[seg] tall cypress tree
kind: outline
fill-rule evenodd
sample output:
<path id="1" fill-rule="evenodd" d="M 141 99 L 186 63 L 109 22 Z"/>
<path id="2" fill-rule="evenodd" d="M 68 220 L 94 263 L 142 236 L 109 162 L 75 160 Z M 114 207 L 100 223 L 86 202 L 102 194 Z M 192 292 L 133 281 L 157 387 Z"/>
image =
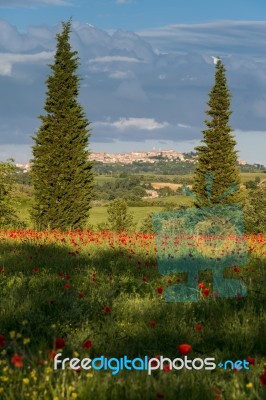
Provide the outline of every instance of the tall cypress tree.
<path id="1" fill-rule="evenodd" d="M 62 23 L 62 32 L 57 35 L 57 45 L 54 62 L 50 67 L 52 72 L 46 81 L 47 86 L 46 99 L 44 109 L 47 113 L 39 117 L 42 123 L 34 138 L 35 143 L 33 147 L 32 176 L 35 198 L 35 204 L 32 211 L 32 217 L 38 229 L 72 229 L 85 227 L 89 213 L 93 182 L 92 163 L 88 161 L 88 148 L 90 133 L 89 124 L 82 107 L 77 100 L 80 84 L 80 77 L 75 73 L 80 62 L 76 51 L 72 51 L 70 43 L 71 21 Z"/>
<path id="2" fill-rule="evenodd" d="M 232 129 L 229 123 L 229 118 L 231 114 L 230 105 L 231 95 L 227 85 L 226 75 L 226 71 L 224 66 L 220 59 L 216 62 L 215 81 L 214 85 L 209 94 L 209 101 L 207 102 L 209 109 L 205 112 L 211 118 L 205 121 L 207 129 L 202 131 L 204 138 L 200 141 L 205 145 L 201 145 L 195 148 L 198 154 L 198 161 L 195 172 L 193 190 L 199 200 L 194 202 L 196 207 L 213 205 L 233 186 L 238 188 L 236 191 L 220 200 L 218 204 L 235 204 L 243 201 L 242 192 L 240 188 L 240 175 L 237 163 L 237 152 L 235 149 L 236 142 L 232 133 Z M 209 189 L 206 185 L 206 174 L 211 174 L 213 178 L 211 193 L 209 193 Z"/>

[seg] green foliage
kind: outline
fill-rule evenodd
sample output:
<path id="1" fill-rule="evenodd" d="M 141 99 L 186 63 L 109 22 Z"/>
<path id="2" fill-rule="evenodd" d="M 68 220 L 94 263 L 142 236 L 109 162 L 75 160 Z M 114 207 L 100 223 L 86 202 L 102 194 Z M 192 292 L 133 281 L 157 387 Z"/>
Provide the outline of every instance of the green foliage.
<path id="1" fill-rule="evenodd" d="M 256 189 L 258 185 L 257 185 L 256 181 L 248 180 L 250 181 L 245 182 L 244 185 L 245 185 L 247 189 Z"/>
<path id="2" fill-rule="evenodd" d="M 5 162 L 0 162 L 0 228 L 23 228 L 24 226 L 17 216 L 15 207 L 16 203 L 13 196 L 13 192 L 16 178 L 16 168 L 13 164 L 13 160 L 12 159 Z"/>
<path id="3" fill-rule="evenodd" d="M 159 188 L 158 191 L 159 197 L 164 197 L 173 196 L 175 193 L 176 192 L 169 187 L 167 186 L 165 187 Z"/>
<path id="4" fill-rule="evenodd" d="M 113 200 L 117 198 L 122 198 L 126 200 L 131 202 L 140 201 L 142 197 L 146 196 L 146 191 L 144 187 L 141 182 L 140 177 L 136 176 L 129 176 L 127 175 L 123 177 L 116 179 L 112 182 L 107 181 L 101 184 L 95 185 L 95 199 L 100 200 Z"/>
<path id="5" fill-rule="evenodd" d="M 244 221 L 246 232 L 251 233 L 266 233 L 266 190 L 258 188 L 257 189 L 249 191 L 244 208 Z"/>
<path id="6" fill-rule="evenodd" d="M 92 195 L 93 176 L 92 171 L 92 164 L 88 160 L 88 140 L 90 135 L 89 124 L 82 107 L 77 100 L 80 79 L 76 74 L 79 59 L 76 51 L 72 51 L 69 43 L 71 28 L 71 22 L 62 23 L 63 29 L 57 36 L 57 46 L 54 63 L 50 65 L 51 73 L 47 80 L 47 96 L 44 108 L 47 114 L 40 117 L 42 123 L 34 139 L 32 167 L 31 175 L 34 187 L 35 203 L 32 212 L 32 217 L 37 228 L 42 229 L 49 228 L 53 229 L 58 228 L 64 230 L 72 228 L 83 228 L 87 223 Z"/>
<path id="7" fill-rule="evenodd" d="M 148 234 L 154 233 L 153 225 L 152 223 L 152 219 L 154 212 L 150 212 L 143 220 L 140 228 L 140 232 L 145 233 L 150 233 Z"/>
<path id="8" fill-rule="evenodd" d="M 135 227 L 135 225 L 133 221 L 133 214 L 129 213 L 128 210 L 127 202 L 123 199 L 117 199 L 113 201 L 112 201 L 108 207 L 107 209 L 108 217 L 107 222 L 107 226 L 111 231 L 118 232 L 123 230 L 126 231 L 134 231 Z"/>
<path id="9" fill-rule="evenodd" d="M 231 95 L 227 86 L 227 82 L 225 74 L 226 70 L 220 59 L 219 59 L 216 65 L 215 79 L 215 83 L 209 95 L 209 99 L 208 103 L 209 109 L 205 112 L 211 119 L 205 121 L 207 129 L 203 131 L 204 139 L 201 141 L 204 145 L 196 147 L 198 154 L 198 164 L 197 164 L 194 178 L 193 191 L 202 202 L 195 201 L 195 206 L 205 206 L 212 205 L 234 184 L 240 185 L 240 174 L 237 165 L 237 153 L 235 149 L 236 142 L 231 134 L 232 129 L 229 123 L 229 118 L 232 112 L 230 110 L 230 103 Z M 220 201 L 219 204 L 243 203 L 243 194 L 239 188 L 237 191 Z M 205 182 L 205 173 L 212 173 L 214 177 L 210 200 L 207 193 Z"/>

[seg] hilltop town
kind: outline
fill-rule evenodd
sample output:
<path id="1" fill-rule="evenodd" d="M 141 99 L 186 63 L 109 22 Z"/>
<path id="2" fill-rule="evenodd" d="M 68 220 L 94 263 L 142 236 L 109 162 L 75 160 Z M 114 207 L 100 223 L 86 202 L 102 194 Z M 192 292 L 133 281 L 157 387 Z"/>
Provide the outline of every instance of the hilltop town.
<path id="1" fill-rule="evenodd" d="M 197 157 L 196 153 L 192 152 L 188 153 L 184 153 L 170 149 L 171 150 L 158 150 L 134 152 L 122 153 L 96 152 L 92 152 L 89 156 L 89 160 L 103 163 L 104 164 L 132 164 L 133 162 L 154 163 L 160 160 L 167 161 L 171 161 L 195 163 L 197 162 Z M 30 162 L 26 164 L 16 164 L 16 167 L 21 169 L 25 172 L 30 171 L 31 167 Z M 238 160 L 238 165 L 245 165 L 248 163 L 244 160 Z"/>

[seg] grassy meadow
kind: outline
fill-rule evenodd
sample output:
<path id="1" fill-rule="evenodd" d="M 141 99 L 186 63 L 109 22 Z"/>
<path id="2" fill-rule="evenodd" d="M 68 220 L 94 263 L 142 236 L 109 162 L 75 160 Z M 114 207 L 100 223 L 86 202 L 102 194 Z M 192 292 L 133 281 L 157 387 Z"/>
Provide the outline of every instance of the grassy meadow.
<path id="1" fill-rule="evenodd" d="M 0 388 L 0 400 L 121 400 L 150 400 L 154 399 L 177 400 L 266 400 L 266 303 L 265 281 L 266 273 L 266 238 L 262 235 L 245 236 L 249 257 L 247 264 L 240 266 L 232 265 L 225 269 L 225 278 L 241 279 L 249 289 L 246 296 L 237 295 L 232 298 L 224 298 L 214 291 L 212 271 L 201 271 L 194 278 L 198 302 L 167 302 L 164 297 L 167 286 L 186 283 L 186 274 L 163 275 L 159 273 L 155 239 L 153 234 L 144 234 L 139 231 L 143 219 L 152 211 L 162 210 L 158 202 L 163 199 L 147 200 L 152 202 L 150 207 L 129 207 L 137 224 L 136 233 L 113 233 L 106 231 L 51 231 L 37 232 L 32 229 L 29 212 L 32 200 L 27 192 L 21 191 L 18 196 L 17 209 L 20 216 L 27 224 L 28 228 L 21 230 L 0 230 Z M 249 369 L 216 368 L 212 370 L 171 370 L 169 361 L 165 360 L 163 370 L 155 370 L 149 375 L 146 370 L 123 370 L 115 374 L 113 370 L 54 369 L 54 357 L 61 352 L 63 358 L 94 358 L 101 357 L 156 358 L 163 356 L 172 359 L 214 358 L 216 365 L 227 360 L 249 362 Z M 107 221 L 107 206 L 96 206 L 91 209 L 89 224 L 94 226 Z M 191 204 L 191 199 L 181 195 L 164 198 L 164 203 Z M 258 174 L 242 174 L 242 181 L 253 180 Z M 116 178 L 100 176 L 100 182 Z"/>
<path id="2" fill-rule="evenodd" d="M 186 399 L 205 400 L 264 399 L 266 378 L 263 374 L 265 359 L 266 315 L 265 276 L 266 254 L 266 238 L 259 235 L 246 238 L 250 256 L 248 264 L 239 268 L 231 267 L 226 270 L 226 276 L 243 280 L 249 289 L 246 297 L 220 298 L 213 292 L 211 274 L 203 270 L 195 285 L 199 298 L 198 302 L 167 303 L 164 299 L 164 290 L 169 284 L 185 282 L 185 275 L 164 276 L 159 273 L 153 235 L 82 231 L 63 233 L 59 231 L 43 232 L 13 230 L 0 232 L 0 298 L 2 306 L 0 310 L 0 345 L 1 349 L 0 396 L 2 400 L 124 399 Z M 226 360 L 249 360 L 250 370 L 216 369 L 212 371 L 198 370 L 170 370 L 167 361 L 163 370 L 155 370 L 149 375 L 144 371 L 121 371 L 115 375 L 108 371 L 53 369 L 53 357 L 59 352 L 65 357 L 93 358 L 103 355 L 107 357 L 154 357 L 162 355 L 171 359 L 184 357 L 177 348 L 181 343 L 191 346 L 188 359 L 214 357 L 217 364 Z"/>

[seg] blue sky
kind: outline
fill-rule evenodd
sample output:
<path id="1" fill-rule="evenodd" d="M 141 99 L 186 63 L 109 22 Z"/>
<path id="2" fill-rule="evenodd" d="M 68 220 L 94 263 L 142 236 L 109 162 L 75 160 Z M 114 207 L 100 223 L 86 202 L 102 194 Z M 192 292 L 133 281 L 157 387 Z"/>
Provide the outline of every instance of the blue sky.
<path id="1" fill-rule="evenodd" d="M 80 100 L 91 123 L 91 151 L 121 152 L 171 148 L 182 151 L 192 151 L 202 138 L 208 94 L 213 84 L 214 72 L 213 56 L 221 56 L 227 70 L 228 84 L 232 94 L 232 111 L 231 122 L 238 144 L 239 158 L 266 165 L 266 20 L 262 20 L 266 12 L 266 0 L 227 0 L 219 1 L 201 0 L 0 0 L 0 161 L 12 156 L 18 162 L 27 162 L 31 157 L 32 136 L 39 126 L 38 115 L 42 114 L 46 88 L 44 83 L 51 69 L 46 65 L 52 62 L 56 43 L 55 36 L 61 29 L 60 22 L 72 17 L 73 27 L 71 42 L 74 49 L 78 51 L 81 63 L 79 73 L 82 78 Z"/>
<path id="2" fill-rule="evenodd" d="M 260 20 L 265 13 L 266 9 L 266 5 L 264 0 L 221 0 L 131 0 L 0 0 L 1 14 L 1 18 L 9 21 L 21 29 L 26 29 L 28 25 L 55 24 L 59 21 L 68 19 L 71 15 L 75 21 L 76 20 L 89 23 L 103 29 L 115 29 L 136 30 L 178 23 L 189 23 L 208 22 L 219 19 L 242 20 Z"/>

